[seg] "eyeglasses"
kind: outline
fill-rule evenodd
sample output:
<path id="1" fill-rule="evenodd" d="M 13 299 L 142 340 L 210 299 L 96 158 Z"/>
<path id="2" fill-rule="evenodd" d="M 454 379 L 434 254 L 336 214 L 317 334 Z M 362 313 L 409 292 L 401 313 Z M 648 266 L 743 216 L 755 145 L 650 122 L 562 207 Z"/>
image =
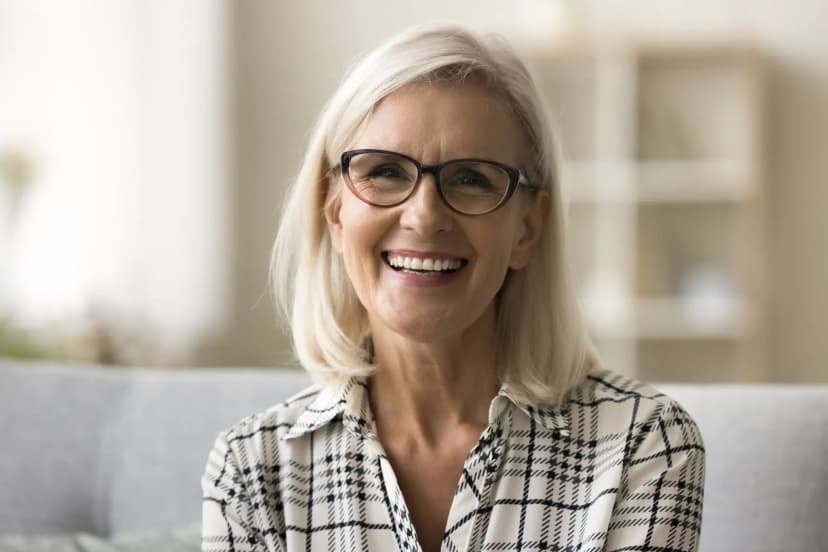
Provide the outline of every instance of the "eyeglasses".
<path id="1" fill-rule="evenodd" d="M 505 204 L 520 184 L 531 189 L 536 189 L 518 169 L 493 161 L 478 159 L 457 159 L 434 165 L 425 165 L 403 154 L 375 149 L 359 149 L 342 153 L 339 167 L 349 188 L 359 199 L 374 206 L 389 207 L 401 204 L 413 194 L 424 173 L 433 174 L 439 195 L 447 206 L 456 212 L 467 215 L 481 215 L 494 211 Z"/>

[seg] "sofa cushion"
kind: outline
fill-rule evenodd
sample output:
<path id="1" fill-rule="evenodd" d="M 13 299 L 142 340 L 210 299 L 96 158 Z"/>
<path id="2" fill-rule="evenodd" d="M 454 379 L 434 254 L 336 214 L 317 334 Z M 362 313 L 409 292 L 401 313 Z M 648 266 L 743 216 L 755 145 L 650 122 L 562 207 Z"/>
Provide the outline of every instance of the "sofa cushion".
<path id="1" fill-rule="evenodd" d="M 140 531 L 174 527 L 201 519 L 201 493 L 200 480 L 210 451 L 219 431 L 231 426 L 240 418 L 262 410 L 289 397 L 311 383 L 307 373 L 293 370 L 233 370 L 216 371 L 202 370 L 181 372 L 145 372 L 138 378 L 133 378 L 124 396 L 118 419 L 111 426 L 103 447 L 105 457 L 102 461 L 110 473 L 108 527 L 111 532 Z"/>
<path id="2" fill-rule="evenodd" d="M 0 533 L 74 532 L 79 531 L 98 533 L 106 529 L 106 505 L 100 498 L 106 495 L 105 466 L 101 464 L 101 447 L 108 425 L 116 419 L 127 385 L 127 380 L 96 369 L 54 366 L 9 365 L 5 363 L 0 367 L 0 430 L 5 448 L 0 455 Z"/>
<path id="3" fill-rule="evenodd" d="M 699 425 L 706 447 L 706 486 L 700 546 L 701 552 L 729 552 L 735 550 L 748 550 L 752 552 L 828 550 L 828 532 L 826 526 L 828 505 L 828 386 L 764 385 L 661 385 L 656 386 L 682 403 Z"/>
<path id="4" fill-rule="evenodd" d="M 104 539 L 85 533 L 34 537 L 18 536 L 0 537 L 0 552 L 196 552 L 200 551 L 200 526 L 192 525 L 169 532 L 136 533 L 120 535 L 111 539 Z"/>
<path id="5" fill-rule="evenodd" d="M 0 455 L 0 534 L 14 533 L 26 535 L 81 532 L 102 536 L 131 531 L 168 530 L 200 520 L 200 478 L 217 434 L 241 418 L 279 402 L 311 383 L 307 373 L 296 370 L 261 369 L 146 370 L 0 362 L 0 433 L 7 445 Z"/>
<path id="6" fill-rule="evenodd" d="M 195 523 L 200 519 L 200 477 L 216 434 L 241 418 L 283 400 L 311 382 L 304 372 L 292 370 L 135 370 L 0 363 L 0 430 L 4 447 L 0 452 L 0 534 L 74 533 L 82 530 L 86 535 L 26 541 L 23 549 L 20 536 L 0 541 L 0 552 L 51 550 L 33 546 L 68 546 L 67 551 L 139 550 L 111 546 L 127 546 L 140 540 L 104 540 L 94 537 L 130 531 L 143 535 Z M 698 423 L 707 449 L 707 477 L 700 552 L 804 550 L 828 550 L 825 516 L 828 501 L 828 387 L 772 385 L 655 385 L 683 404 Z"/>

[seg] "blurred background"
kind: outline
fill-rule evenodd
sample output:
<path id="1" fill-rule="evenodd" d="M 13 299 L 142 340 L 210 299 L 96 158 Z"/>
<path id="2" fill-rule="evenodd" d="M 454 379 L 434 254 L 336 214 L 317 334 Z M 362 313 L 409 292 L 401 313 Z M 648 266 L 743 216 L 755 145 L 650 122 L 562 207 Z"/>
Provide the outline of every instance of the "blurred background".
<path id="1" fill-rule="evenodd" d="M 296 173 L 315 118 L 353 60 L 381 41 L 412 24 L 445 18 L 504 35 L 523 54 L 537 78 L 565 149 L 564 183 L 569 204 L 570 234 L 583 308 L 593 336 L 609 367 L 647 380 L 828 382 L 828 223 L 828 5 L 822 0 L 729 0 L 584 0 L 332 1 L 111 0 L 0 0 L 0 356 L 148 366 L 281 366 L 291 362 L 289 340 L 277 326 L 267 286 L 267 264 L 284 191 Z"/>

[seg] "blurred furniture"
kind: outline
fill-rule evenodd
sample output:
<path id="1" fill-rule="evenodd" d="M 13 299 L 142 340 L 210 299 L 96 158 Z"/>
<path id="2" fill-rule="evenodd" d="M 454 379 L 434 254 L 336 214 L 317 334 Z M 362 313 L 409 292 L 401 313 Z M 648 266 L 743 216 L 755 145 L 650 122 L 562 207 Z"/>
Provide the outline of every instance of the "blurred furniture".
<path id="1" fill-rule="evenodd" d="M 0 434 L 4 435 L 0 450 L 0 534 L 40 535 L 62 533 L 74 535 L 65 539 L 0 539 L 0 552 L 104 552 L 107 541 L 92 538 L 127 534 L 133 536 L 113 546 L 112 551 L 180 552 L 201 550 L 197 524 L 200 518 L 200 476 L 217 433 L 242 417 L 273 405 L 310 384 L 307 374 L 293 370 L 260 371 L 241 369 L 170 371 L 20 363 L 0 360 Z M 75 542 L 78 533 L 86 533 L 85 541 Z"/>
<path id="2" fill-rule="evenodd" d="M 10 541 L 8 534 L 28 535 L 84 532 L 102 537 L 126 533 L 155 535 L 152 552 L 199 550 L 197 524 L 200 517 L 200 476 L 216 434 L 240 418 L 278 402 L 309 383 L 306 373 L 288 370 L 213 369 L 168 371 L 11 363 L 0 360 L 0 552 L 41 549 L 13 547 L 8 542 L 26 543 L 23 537 Z M 684 404 L 701 428 L 707 450 L 707 478 L 701 552 L 828 550 L 828 532 L 825 525 L 828 497 L 828 386 L 663 384 L 656 386 Z M 176 548 L 162 546 L 163 535 L 185 527 L 192 528 L 184 541 L 179 535 Z M 65 550 L 86 551 L 73 539 Z M 116 550 L 141 550 L 123 545 Z"/>
<path id="3" fill-rule="evenodd" d="M 710 45 L 627 42 L 581 43 L 575 41 L 526 47 L 525 55 L 547 101 L 564 149 L 563 183 L 570 205 L 570 238 L 586 320 L 602 353 L 619 372 L 648 381 L 767 381 L 766 234 L 764 149 L 764 71 L 762 57 L 749 46 L 734 44 Z"/>

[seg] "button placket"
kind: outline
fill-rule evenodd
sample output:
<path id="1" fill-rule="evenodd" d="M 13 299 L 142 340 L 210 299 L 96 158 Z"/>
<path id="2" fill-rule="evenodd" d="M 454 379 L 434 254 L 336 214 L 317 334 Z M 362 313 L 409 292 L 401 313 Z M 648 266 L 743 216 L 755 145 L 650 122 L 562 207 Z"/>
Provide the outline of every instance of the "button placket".
<path id="1" fill-rule="evenodd" d="M 486 429 L 465 463 L 459 486 L 450 510 L 446 532 L 441 550 L 445 552 L 468 551 L 480 551 L 491 512 L 491 500 L 494 484 L 501 469 L 509 423 L 508 415 L 500 416 Z"/>
<path id="2" fill-rule="evenodd" d="M 503 465 L 511 422 L 511 411 L 507 409 L 506 413 L 498 418 L 493 438 L 488 448 L 482 475 L 483 483 L 480 499 L 468 529 L 468 535 L 465 546 L 461 549 L 465 552 L 476 552 L 482 549 L 492 511 L 492 499 L 494 495 L 495 484 Z"/>
<path id="3" fill-rule="evenodd" d="M 416 532 L 395 473 L 391 464 L 384 454 L 377 457 L 381 473 L 384 496 L 389 517 L 395 532 L 400 552 L 421 552 Z"/>

